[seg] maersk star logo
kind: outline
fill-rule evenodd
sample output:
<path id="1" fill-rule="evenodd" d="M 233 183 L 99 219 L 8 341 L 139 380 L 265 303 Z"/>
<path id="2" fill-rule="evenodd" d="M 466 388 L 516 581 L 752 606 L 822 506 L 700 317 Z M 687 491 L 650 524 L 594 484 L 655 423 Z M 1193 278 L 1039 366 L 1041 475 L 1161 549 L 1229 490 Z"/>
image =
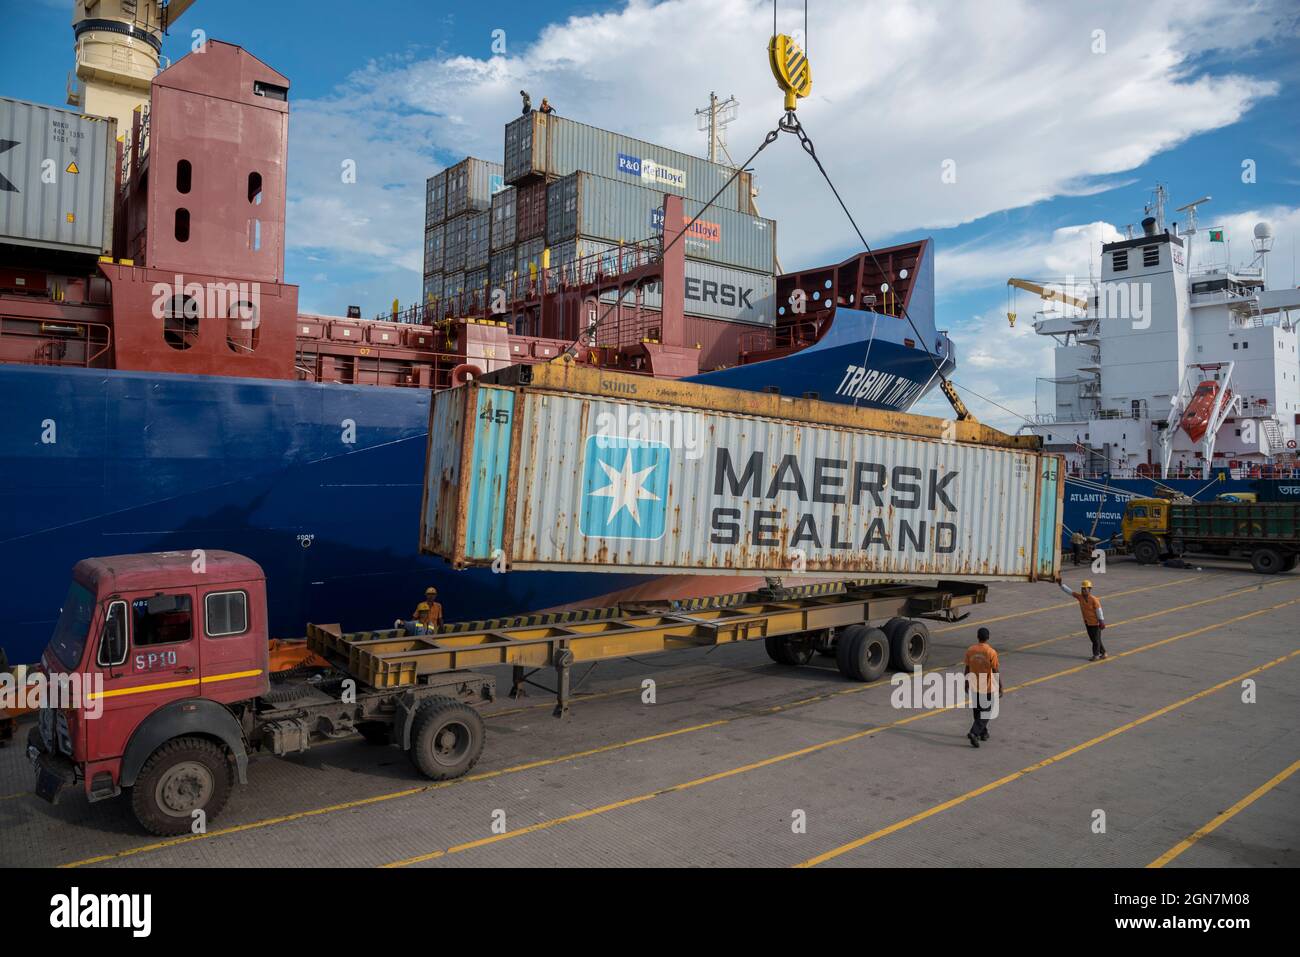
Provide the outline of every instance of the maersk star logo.
<path id="1" fill-rule="evenodd" d="M 668 473 L 671 452 L 665 444 L 596 434 L 587 438 L 583 468 L 583 506 L 580 518 L 580 531 L 587 537 L 634 539 L 657 539 L 663 536 L 665 527 Z"/>

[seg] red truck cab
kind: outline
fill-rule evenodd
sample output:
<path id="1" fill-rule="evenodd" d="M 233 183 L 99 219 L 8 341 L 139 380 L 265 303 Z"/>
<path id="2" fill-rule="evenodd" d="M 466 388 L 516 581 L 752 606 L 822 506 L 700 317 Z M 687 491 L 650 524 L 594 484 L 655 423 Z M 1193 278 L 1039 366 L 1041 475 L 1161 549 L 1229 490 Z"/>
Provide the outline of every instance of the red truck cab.
<path id="1" fill-rule="evenodd" d="M 126 789 L 147 790 L 152 813 L 174 816 L 173 827 L 189 819 L 194 809 L 222 805 L 236 778 L 246 781 L 247 753 L 236 704 L 253 700 L 267 692 L 269 664 L 264 572 L 256 562 L 231 552 L 195 550 L 93 558 L 78 562 L 52 638 L 41 660 L 56 700 L 48 701 L 28 739 L 28 752 L 37 768 L 37 793 L 54 802 L 62 788 L 80 779 L 91 802 L 112 797 Z"/>

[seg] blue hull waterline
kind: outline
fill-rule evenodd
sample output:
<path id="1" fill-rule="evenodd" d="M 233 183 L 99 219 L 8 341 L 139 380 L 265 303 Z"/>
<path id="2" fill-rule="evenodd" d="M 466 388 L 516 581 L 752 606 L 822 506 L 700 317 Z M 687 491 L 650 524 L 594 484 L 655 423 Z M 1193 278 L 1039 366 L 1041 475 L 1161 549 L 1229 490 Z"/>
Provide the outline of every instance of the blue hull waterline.
<path id="1" fill-rule="evenodd" d="M 589 599 L 644 581 L 644 576 L 568 573 L 493 573 L 484 569 L 454 571 L 444 561 L 419 554 L 419 523 L 430 394 L 427 390 L 12 365 L 0 369 L 0 571 L 6 586 L 0 596 L 0 644 L 12 662 L 34 662 L 49 639 L 73 564 L 88 556 L 168 550 L 229 549 L 258 560 L 269 577 L 271 635 L 297 638 L 307 621 L 340 622 L 346 630 L 389 626 L 398 615 L 408 615 L 429 584 L 439 588 L 450 619 L 495 617 Z M 844 309 L 829 334 L 813 347 L 779 359 L 702 375 L 696 381 L 749 390 L 777 389 L 788 395 L 818 394 L 823 400 L 905 409 L 933 380 L 934 362 L 922 351 L 880 338 L 865 352 L 873 315 Z M 875 374 L 851 371 L 868 363 Z"/>

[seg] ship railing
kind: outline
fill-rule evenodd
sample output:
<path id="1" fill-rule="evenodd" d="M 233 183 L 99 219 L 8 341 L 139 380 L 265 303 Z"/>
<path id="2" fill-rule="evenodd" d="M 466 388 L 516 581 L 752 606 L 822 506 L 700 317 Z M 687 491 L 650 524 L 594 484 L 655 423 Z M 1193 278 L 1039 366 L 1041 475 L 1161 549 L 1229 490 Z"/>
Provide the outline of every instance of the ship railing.
<path id="1" fill-rule="evenodd" d="M 28 319 L 17 320 L 0 316 L 0 362 L 90 368 L 110 352 L 112 345 L 112 329 L 108 324 L 81 320 L 62 320 L 36 321 Z M 14 354 L 5 345 L 15 345 L 19 351 L 29 344 L 33 347 L 30 355 L 6 358 Z"/>

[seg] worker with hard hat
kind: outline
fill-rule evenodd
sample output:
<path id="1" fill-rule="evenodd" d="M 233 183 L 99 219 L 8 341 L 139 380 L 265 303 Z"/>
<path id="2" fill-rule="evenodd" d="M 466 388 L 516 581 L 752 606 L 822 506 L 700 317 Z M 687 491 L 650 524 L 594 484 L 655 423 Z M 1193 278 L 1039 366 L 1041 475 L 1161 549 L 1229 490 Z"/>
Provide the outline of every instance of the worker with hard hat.
<path id="1" fill-rule="evenodd" d="M 426 608 L 427 615 L 426 619 L 429 631 L 436 631 L 443 625 L 443 608 L 438 600 L 438 590 L 431 586 L 426 589 L 424 601 L 420 606 Z"/>
<path id="2" fill-rule="evenodd" d="M 1093 592 L 1093 582 L 1086 579 L 1082 581 L 1078 592 L 1073 591 L 1062 582 L 1058 586 L 1078 602 L 1087 633 L 1092 645 L 1092 656 L 1089 661 L 1105 659 L 1107 655 L 1101 640 L 1101 633 L 1106 626 L 1101 602 Z"/>

